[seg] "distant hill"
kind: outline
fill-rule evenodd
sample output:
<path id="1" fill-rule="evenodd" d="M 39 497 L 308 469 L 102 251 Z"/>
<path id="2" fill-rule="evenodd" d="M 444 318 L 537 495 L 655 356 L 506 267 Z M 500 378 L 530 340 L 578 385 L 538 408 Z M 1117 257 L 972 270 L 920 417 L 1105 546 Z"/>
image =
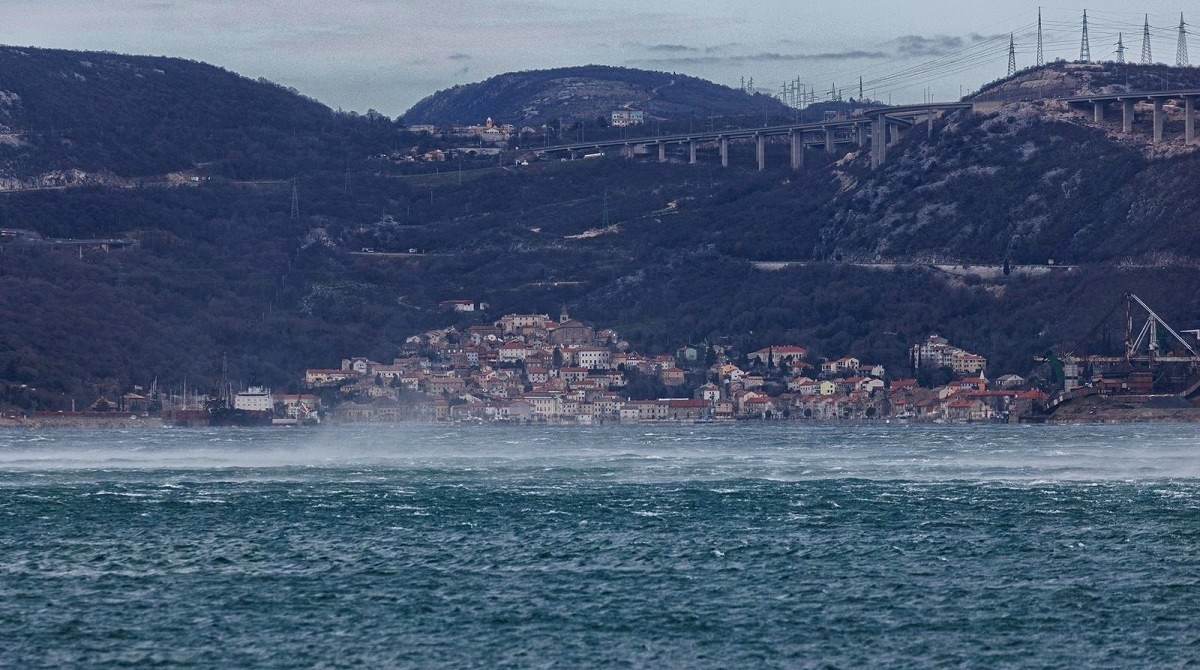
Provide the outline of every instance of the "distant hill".
<path id="1" fill-rule="evenodd" d="M 1178 67 L 1161 64 L 1144 65 L 1127 63 L 1087 63 L 1056 61 L 1043 66 L 1024 69 L 1011 76 L 984 85 L 967 99 L 980 102 L 1008 102 L 1027 101 L 1051 97 L 1066 97 L 1091 93 L 1104 93 L 1134 91 L 1152 91 L 1168 89 L 1200 88 L 1200 67 Z"/>
<path id="2" fill-rule="evenodd" d="M 369 119 L 336 113 L 323 104 L 268 81 L 250 79 L 212 65 L 182 59 L 19 47 L 0 47 L 0 176 L 6 190 L 26 182 L 33 186 L 75 181 L 105 183 L 114 179 L 157 175 L 215 162 L 251 178 L 289 175 L 299 167 L 294 161 L 303 151 L 325 153 L 335 144 L 362 132 Z"/>
<path id="3" fill-rule="evenodd" d="M 675 120 L 688 117 L 729 116 L 769 113 L 785 113 L 789 110 L 778 100 L 762 94 L 751 94 L 694 77 L 671 73 L 607 66 L 589 65 L 585 66 L 502 74 L 477 83 L 456 86 L 436 93 L 418 102 L 404 116 L 407 123 L 478 123 L 489 117 L 499 121 L 518 124 L 608 117 L 614 109 L 642 110 L 649 117 Z"/>

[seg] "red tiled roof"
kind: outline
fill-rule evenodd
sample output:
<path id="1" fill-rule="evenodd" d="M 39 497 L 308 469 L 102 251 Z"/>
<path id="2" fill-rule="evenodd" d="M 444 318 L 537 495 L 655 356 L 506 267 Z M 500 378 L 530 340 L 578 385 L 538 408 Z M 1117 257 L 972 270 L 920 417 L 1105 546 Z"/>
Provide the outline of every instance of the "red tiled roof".
<path id="1" fill-rule="evenodd" d="M 701 399 L 668 399 L 668 406 L 672 408 L 704 408 L 708 407 L 708 401 Z"/>

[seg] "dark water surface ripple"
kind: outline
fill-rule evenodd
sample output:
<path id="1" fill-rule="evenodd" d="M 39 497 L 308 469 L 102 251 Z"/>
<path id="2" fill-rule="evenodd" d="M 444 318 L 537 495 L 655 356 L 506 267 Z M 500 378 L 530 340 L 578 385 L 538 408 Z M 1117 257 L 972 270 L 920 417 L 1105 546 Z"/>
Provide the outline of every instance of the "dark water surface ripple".
<path id="1" fill-rule="evenodd" d="M 421 667 L 534 668 L 1188 667 L 1200 664 L 1200 426 L 924 427 L 877 425 L 492 429 L 433 427 L 293 430 L 0 431 L 0 667 Z"/>

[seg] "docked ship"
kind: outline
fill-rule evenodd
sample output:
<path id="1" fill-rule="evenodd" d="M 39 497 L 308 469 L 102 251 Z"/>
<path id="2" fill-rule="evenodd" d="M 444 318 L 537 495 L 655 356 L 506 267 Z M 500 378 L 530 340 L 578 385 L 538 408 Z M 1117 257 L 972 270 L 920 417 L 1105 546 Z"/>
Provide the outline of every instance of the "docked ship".
<path id="1" fill-rule="evenodd" d="M 210 397 L 206 407 L 209 417 L 209 426 L 238 426 L 243 427 L 271 425 L 273 413 L 273 403 L 271 391 L 263 387 L 256 386 L 235 394 L 229 381 L 224 378 Z"/>

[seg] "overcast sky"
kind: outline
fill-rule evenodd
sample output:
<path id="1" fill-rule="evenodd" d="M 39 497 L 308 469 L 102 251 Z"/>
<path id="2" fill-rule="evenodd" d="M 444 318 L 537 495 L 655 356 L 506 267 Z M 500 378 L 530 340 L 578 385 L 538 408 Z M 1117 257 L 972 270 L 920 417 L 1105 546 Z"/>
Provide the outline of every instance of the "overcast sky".
<path id="1" fill-rule="evenodd" d="M 177 56 L 206 61 L 254 78 L 263 77 L 298 89 L 334 107 L 396 115 L 435 90 L 509 71 L 593 63 L 678 71 L 737 86 L 741 77 L 753 77 L 757 88 L 774 91 L 793 78 L 827 92 L 833 83 L 856 95 L 859 75 L 865 78 L 868 97 L 899 102 L 921 100 L 928 90 L 936 99 L 949 99 L 1006 73 L 1008 32 L 1017 32 L 1018 67 L 1033 64 L 1038 2 L 982 2 L 970 0 L 874 0 L 821 4 L 782 0 L 739 3 L 726 0 L 498 0 L 489 3 L 451 0 L 0 0 L 0 41 L 10 44 Z M 1133 5 L 1108 0 L 1088 6 L 1093 59 L 1113 59 L 1118 32 L 1123 30 L 1130 60 L 1141 58 L 1141 12 L 1150 13 L 1154 60 L 1174 63 L 1179 11 L 1188 11 L 1184 3 L 1151 2 Z M 1046 59 L 1079 57 L 1081 7 L 1045 4 Z M 1200 45 L 1192 45 L 1200 62 Z"/>

